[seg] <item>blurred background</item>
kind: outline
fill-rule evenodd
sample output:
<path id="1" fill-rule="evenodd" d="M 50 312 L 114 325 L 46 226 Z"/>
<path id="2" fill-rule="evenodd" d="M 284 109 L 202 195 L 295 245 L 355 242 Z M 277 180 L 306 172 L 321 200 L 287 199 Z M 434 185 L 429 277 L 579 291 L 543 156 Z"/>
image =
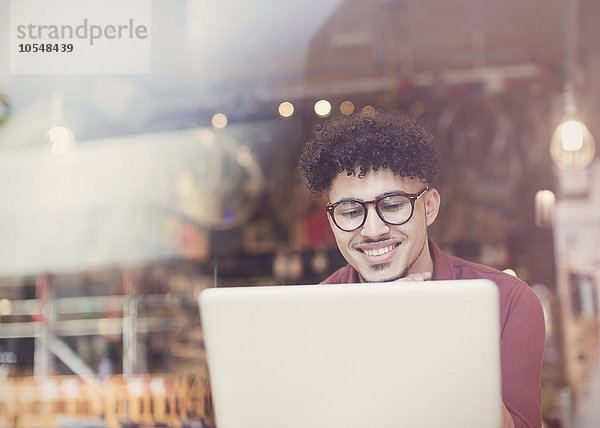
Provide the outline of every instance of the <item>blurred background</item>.
<path id="1" fill-rule="evenodd" d="M 442 248 L 452 254 L 514 273 L 530 284 L 544 304 L 548 337 L 544 360 L 542 412 L 546 427 L 591 427 L 600 425 L 600 413 L 593 404 L 600 396 L 600 383 L 596 379 L 598 339 L 598 280 L 600 276 L 600 165 L 595 156 L 595 136 L 600 135 L 600 36 L 600 3 L 594 0 L 450 0 L 248 0 L 152 0 L 152 73 L 144 75 L 15 75 L 8 71 L 8 34 L 0 33 L 0 385 L 0 426 L 121 426 L 144 423 L 155 426 L 209 426 L 213 423 L 197 296 L 206 287 L 318 283 L 343 264 L 324 214 L 325 199 L 310 197 L 296 169 L 298 154 L 314 126 L 330 116 L 389 106 L 406 111 L 431 129 L 444 160 L 436 185 L 442 196 L 441 214 L 429 233 Z M 8 28 L 10 1 L 0 0 L 0 28 Z"/>

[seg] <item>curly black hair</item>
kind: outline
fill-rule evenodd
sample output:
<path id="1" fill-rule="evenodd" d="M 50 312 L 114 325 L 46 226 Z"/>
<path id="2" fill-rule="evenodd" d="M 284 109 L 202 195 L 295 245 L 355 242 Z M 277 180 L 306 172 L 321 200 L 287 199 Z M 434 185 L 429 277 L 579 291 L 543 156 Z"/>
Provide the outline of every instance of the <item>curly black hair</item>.
<path id="1" fill-rule="evenodd" d="M 363 177 L 372 169 L 388 168 L 396 174 L 403 177 L 418 178 L 425 183 L 431 183 L 436 174 L 441 155 L 432 143 L 433 137 L 426 129 L 409 116 L 398 111 L 378 110 L 368 115 L 358 112 L 345 116 L 338 116 L 316 126 L 312 137 L 305 146 L 300 156 L 299 167 L 310 191 L 319 195 L 330 187 L 335 177 L 346 170 L 348 175 L 358 174 L 359 179 Z"/>

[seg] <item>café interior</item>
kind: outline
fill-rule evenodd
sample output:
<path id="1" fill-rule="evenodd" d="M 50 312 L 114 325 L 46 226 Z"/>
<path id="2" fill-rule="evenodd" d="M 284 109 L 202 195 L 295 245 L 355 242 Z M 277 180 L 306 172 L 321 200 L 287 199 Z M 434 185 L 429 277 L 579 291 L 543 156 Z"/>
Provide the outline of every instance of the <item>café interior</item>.
<path id="1" fill-rule="evenodd" d="M 205 288 L 316 284 L 344 264 L 326 219 L 327 196 L 310 195 L 297 168 L 299 153 L 314 127 L 333 116 L 358 112 L 368 116 L 380 108 L 400 109 L 425 125 L 432 133 L 443 160 L 435 185 L 442 196 L 441 214 L 428 232 L 444 251 L 513 274 L 528 283 L 543 303 L 547 334 L 542 377 L 542 417 L 546 427 L 588 428 L 600 424 L 599 340 L 600 222 L 600 162 L 594 152 L 600 135 L 600 4 L 594 0 L 518 1 L 466 0 L 312 0 L 279 2 L 271 0 L 206 2 L 151 0 L 151 71 L 144 73 L 18 73 L 9 71 L 8 35 L 0 35 L 0 277 L 0 427 L 150 426 L 213 427 L 215 423 L 197 297 Z M 0 23 L 9 25 L 9 0 L 0 0 Z"/>

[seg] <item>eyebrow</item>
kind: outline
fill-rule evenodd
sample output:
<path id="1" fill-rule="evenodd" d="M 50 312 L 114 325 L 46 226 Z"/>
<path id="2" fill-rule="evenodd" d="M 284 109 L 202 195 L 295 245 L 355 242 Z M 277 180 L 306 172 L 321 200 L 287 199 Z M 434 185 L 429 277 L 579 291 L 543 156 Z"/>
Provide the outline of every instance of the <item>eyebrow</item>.
<path id="1" fill-rule="evenodd" d="M 389 196 L 401 194 L 409 194 L 411 193 L 405 191 L 399 190 L 394 190 L 396 191 L 391 191 L 383 193 L 378 195 L 374 198 L 372 200 L 382 199 Z M 365 202 L 365 201 L 361 199 L 351 198 L 343 198 L 339 200 L 334 203 L 351 202 L 359 201 L 361 202 Z"/>

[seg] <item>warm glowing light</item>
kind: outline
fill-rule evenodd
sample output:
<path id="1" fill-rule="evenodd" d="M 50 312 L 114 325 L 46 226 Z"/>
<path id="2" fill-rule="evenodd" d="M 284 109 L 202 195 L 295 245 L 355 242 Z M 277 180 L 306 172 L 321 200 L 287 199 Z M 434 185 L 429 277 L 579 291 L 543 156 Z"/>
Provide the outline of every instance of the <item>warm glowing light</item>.
<path id="1" fill-rule="evenodd" d="M 549 228 L 553 225 L 554 212 L 556 203 L 556 196 L 551 190 L 539 190 L 535 196 L 535 222 L 538 227 Z"/>
<path id="2" fill-rule="evenodd" d="M 222 113 L 217 113 L 212 117 L 211 121 L 212 125 L 216 128 L 220 129 L 224 128 L 227 124 L 228 120 L 226 115 Z"/>
<path id="3" fill-rule="evenodd" d="M 3 298 L 4 299 L 0 299 L 0 315 L 2 316 L 6 316 L 11 314 L 12 312 L 12 305 L 9 299 Z"/>
<path id="4" fill-rule="evenodd" d="M 340 106 L 340 110 L 342 114 L 347 115 L 349 115 L 353 113 L 355 109 L 355 108 L 354 104 L 350 101 L 344 101 Z"/>
<path id="5" fill-rule="evenodd" d="M 294 107 L 292 103 L 287 101 L 285 101 L 280 104 L 278 108 L 278 111 L 281 116 L 286 118 L 292 116 L 294 112 Z"/>
<path id="6" fill-rule="evenodd" d="M 508 268 L 508 269 L 503 270 L 503 272 L 514 277 L 518 277 L 517 276 L 516 272 L 512 269 Z"/>
<path id="7" fill-rule="evenodd" d="M 550 148 L 551 155 L 554 162 L 559 168 L 580 170 L 585 168 L 593 160 L 595 153 L 595 141 L 588 129 L 582 122 L 570 120 L 562 123 L 557 127 L 552 137 Z"/>
<path id="8" fill-rule="evenodd" d="M 58 155 L 64 155 L 69 152 L 72 140 L 72 132 L 68 128 L 61 126 L 55 126 L 48 130 L 48 136 L 50 143 L 50 149 L 53 154 Z"/>
<path id="9" fill-rule="evenodd" d="M 314 106 L 314 110 L 316 114 L 320 117 L 325 117 L 329 115 L 331 113 L 332 107 L 330 102 L 324 99 L 317 101 Z"/>
<path id="10" fill-rule="evenodd" d="M 361 114 L 364 116 L 371 117 L 375 115 L 376 113 L 376 109 L 373 107 L 369 105 L 366 106 L 361 109 Z"/>
<path id="11" fill-rule="evenodd" d="M 583 123 L 576 121 L 567 121 L 562 124 L 561 129 L 562 145 L 564 150 L 569 151 L 575 151 L 580 150 L 583 146 Z"/>

